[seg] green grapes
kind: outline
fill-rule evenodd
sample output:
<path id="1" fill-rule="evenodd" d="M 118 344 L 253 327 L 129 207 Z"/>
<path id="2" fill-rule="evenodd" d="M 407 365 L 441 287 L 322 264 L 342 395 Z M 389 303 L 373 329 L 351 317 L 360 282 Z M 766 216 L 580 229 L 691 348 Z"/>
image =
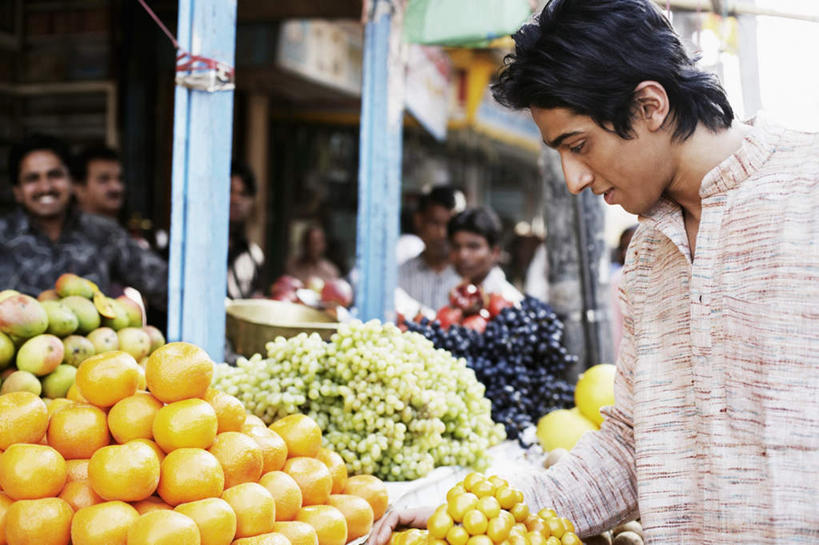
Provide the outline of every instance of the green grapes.
<path id="1" fill-rule="evenodd" d="M 341 455 L 352 474 L 372 474 L 386 480 L 408 480 L 420 478 L 439 465 L 458 465 L 483 470 L 489 465 L 485 450 L 505 437 L 503 426 L 491 421 L 491 403 L 484 396 L 484 387 L 465 363 L 416 333 L 402 333 L 396 326 L 375 321 L 355 322 L 341 325 L 328 343 L 315 334 L 302 334 L 289 339 L 280 337 L 266 344 L 267 360 L 257 354 L 249 359 L 240 359 L 236 367 L 218 365 L 214 378 L 214 387 L 239 398 L 248 410 L 268 423 L 292 413 L 303 413 L 314 419 L 322 429 L 324 444 Z"/>

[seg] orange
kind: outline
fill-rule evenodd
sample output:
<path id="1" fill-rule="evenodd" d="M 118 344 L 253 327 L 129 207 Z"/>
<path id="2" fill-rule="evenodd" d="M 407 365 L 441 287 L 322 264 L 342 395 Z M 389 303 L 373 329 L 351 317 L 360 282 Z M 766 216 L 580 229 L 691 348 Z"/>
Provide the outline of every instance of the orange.
<path id="1" fill-rule="evenodd" d="M 287 457 L 287 448 L 283 439 L 276 433 L 263 426 L 243 427 L 243 432 L 254 440 L 262 450 L 262 454 L 264 462 L 263 467 L 263 473 L 279 470 L 283 467 Z"/>
<path id="2" fill-rule="evenodd" d="M 140 516 L 136 510 L 128 504 L 120 501 L 113 501 L 98 504 L 80 509 L 75 512 L 71 525 L 71 537 L 73 545 L 125 545 L 129 526 Z"/>
<path id="3" fill-rule="evenodd" d="M 48 444 L 60 452 L 65 459 L 89 459 L 94 452 L 110 443 L 106 415 L 101 409 L 91 405 L 74 404 L 61 410 L 51 417 L 47 434 Z"/>
<path id="4" fill-rule="evenodd" d="M 256 483 L 242 483 L 224 491 L 221 497 L 230 505 L 237 517 L 237 525 L 236 538 L 248 537 L 272 531 L 275 520 L 275 503 L 273 498 L 266 488 Z"/>
<path id="5" fill-rule="evenodd" d="M 231 545 L 291 545 L 291 543 L 287 537 L 282 534 L 275 532 L 271 532 L 269 533 L 261 534 L 256 536 L 238 539 L 232 542 Z"/>
<path id="6" fill-rule="evenodd" d="M 292 545 L 318 545 L 318 537 L 314 528 L 310 525 L 304 522 L 292 521 L 286 521 L 284 522 L 276 522 L 273 527 L 273 531 L 284 535 L 288 538 Z"/>
<path id="7" fill-rule="evenodd" d="M 53 448 L 45 445 L 19 444 L 10 445 L 0 457 L 0 488 L 11 498 L 16 500 L 44 498 L 57 496 L 63 488 L 66 478 L 66 465 L 62 456 Z"/>
<path id="8" fill-rule="evenodd" d="M 302 508 L 297 515 L 297 521 L 306 522 L 312 526 L 316 531 L 318 538 L 319 545 L 345 545 L 347 541 L 347 527 L 344 515 L 337 508 L 327 505 L 310 505 Z"/>
<path id="9" fill-rule="evenodd" d="M 255 427 L 262 427 L 267 428 L 267 426 L 262 419 L 255 415 L 251 414 L 247 414 L 243 425 L 242 432 L 247 433 L 247 429 Z"/>
<path id="10" fill-rule="evenodd" d="M 242 431 L 247 413 L 241 402 L 236 397 L 208 387 L 204 398 L 214 409 L 217 415 L 218 423 L 218 433 L 222 433 L 228 431 Z"/>
<path id="11" fill-rule="evenodd" d="M 225 480 L 223 469 L 216 457 L 203 449 L 189 448 L 182 448 L 170 452 L 161 463 L 161 475 L 157 492 L 164 501 L 173 506 L 212 497 L 219 497 L 223 491 Z"/>
<path id="12" fill-rule="evenodd" d="M 120 351 L 110 351 L 90 357 L 82 362 L 77 370 L 75 381 L 81 396 L 88 400 L 88 402 L 99 407 L 110 407 L 122 399 L 132 395 L 137 391 L 139 376 L 138 364 L 130 354 Z"/>
<path id="13" fill-rule="evenodd" d="M 48 415 L 50 419 L 55 413 L 61 409 L 74 404 L 74 401 L 66 398 L 56 398 L 58 399 L 47 400 L 51 402 L 47 404 Z"/>
<path id="14" fill-rule="evenodd" d="M 200 545 L 201 541 L 198 527 L 192 519 L 178 512 L 167 510 L 158 510 L 141 515 L 131 525 L 127 533 L 127 545 Z"/>
<path id="15" fill-rule="evenodd" d="M 283 471 L 291 476 L 297 483 L 302 492 L 303 506 L 325 504 L 332 490 L 332 478 L 326 465 L 314 458 L 304 457 L 289 458 L 284 466 Z"/>
<path id="16" fill-rule="evenodd" d="M 76 383 L 76 382 L 70 386 L 68 391 L 66 394 L 66 398 L 74 402 L 79 403 L 89 403 L 87 399 L 82 396 Z"/>
<path id="17" fill-rule="evenodd" d="M 340 494 L 343 490 L 348 478 L 346 465 L 342 457 L 335 452 L 325 448 L 320 448 L 316 458 L 321 461 L 328 467 L 333 481 L 332 490 L 332 494 Z"/>
<path id="18" fill-rule="evenodd" d="M 271 424 L 269 428 L 280 435 L 284 440 L 287 446 L 288 452 L 288 456 L 293 457 L 303 456 L 310 457 L 315 457 L 321 445 L 321 431 L 317 423 L 308 416 L 300 414 L 294 414 L 285 417 Z"/>
<path id="19" fill-rule="evenodd" d="M 14 443 L 38 443 L 44 436 L 48 426 L 48 410 L 44 402 L 37 396 L 30 392 L 11 392 L 0 396 L 0 450 L 4 450 Z"/>
<path id="20" fill-rule="evenodd" d="M 8 509 L 14 502 L 13 500 L 1 492 L 0 493 L 0 545 L 5 545 L 7 544 L 5 536 L 5 528 L 6 514 Z"/>
<path id="21" fill-rule="evenodd" d="M 263 463 L 262 450 L 252 438 L 239 432 L 225 432 L 217 435 L 212 445 L 208 450 L 216 457 L 224 471 L 225 489 L 245 482 L 257 482 L 262 475 Z"/>
<path id="22" fill-rule="evenodd" d="M 153 495 L 143 500 L 131 503 L 140 515 L 157 510 L 173 510 L 173 507 L 166 503 L 160 498 Z"/>
<path id="23" fill-rule="evenodd" d="M 359 475 L 348 478 L 343 494 L 350 494 L 362 497 L 369 503 L 373 510 L 374 520 L 380 519 L 386 511 L 389 502 L 389 498 L 386 487 L 382 481 L 376 477 L 371 475 Z"/>
<path id="24" fill-rule="evenodd" d="M 68 482 L 58 496 L 68 502 L 75 512 L 79 509 L 97 504 L 103 501 L 101 497 L 95 493 L 89 481 L 85 480 Z"/>
<path id="25" fill-rule="evenodd" d="M 333 494 L 328 501 L 328 505 L 332 506 L 339 510 L 343 515 L 345 519 L 347 527 L 347 537 L 348 541 L 369 534 L 373 524 L 373 513 L 372 509 L 367 501 L 360 497 L 351 495 Z"/>
<path id="26" fill-rule="evenodd" d="M 259 481 L 261 485 L 268 489 L 275 501 L 276 505 L 276 521 L 286 521 L 293 520 L 302 506 L 302 493 L 296 481 L 289 475 L 281 471 L 272 471 L 263 475 Z"/>
<path id="27" fill-rule="evenodd" d="M 153 352 L 146 363 L 145 368 L 148 390 L 158 399 L 166 403 L 170 403 L 187 399 L 204 397 L 211 382 L 214 370 L 214 364 L 204 350 L 192 344 L 183 342 L 175 342 L 164 345 Z"/>
<path id="28" fill-rule="evenodd" d="M 67 460 L 66 463 L 67 475 L 66 484 L 73 481 L 86 480 L 88 479 L 88 459 L 74 459 L 72 460 Z"/>
<path id="29" fill-rule="evenodd" d="M 156 454 L 148 445 L 134 441 L 121 445 L 113 445 L 104 447 L 95 452 L 89 461 L 88 470 L 89 480 L 95 492 L 105 500 L 138 501 L 149 497 L 156 489 L 159 482 L 160 472 L 160 463 Z"/>
<path id="30" fill-rule="evenodd" d="M 155 441 L 166 453 L 178 448 L 199 448 L 206 449 L 211 446 L 216 436 L 218 425 L 216 414 L 212 407 L 206 402 L 200 399 L 189 399 L 171 403 L 159 410 L 155 416 L 152 428 Z"/>
<path id="31" fill-rule="evenodd" d="M 191 518 L 196 524 L 199 529 L 201 540 L 201 545 L 230 545 L 235 535 L 237 523 L 236 516 L 229 504 L 220 498 L 209 498 L 179 505 L 174 510 Z"/>
<path id="32" fill-rule="evenodd" d="M 109 411 L 107 421 L 111 434 L 118 443 L 125 443 L 131 440 L 140 438 L 145 439 L 153 439 L 152 427 L 155 416 L 159 410 L 163 407 L 163 403 L 158 400 L 148 393 L 136 391 L 138 392 L 117 402 Z"/>
<path id="33" fill-rule="evenodd" d="M 9 545 L 67 545 L 70 540 L 70 525 L 74 513 L 68 503 L 59 498 L 50 497 L 40 499 L 16 501 L 6 511 L 5 536 Z"/>
<path id="34" fill-rule="evenodd" d="M 153 449 L 157 456 L 160 462 L 162 462 L 166 456 L 164 451 L 151 439 L 147 439 L 139 438 L 131 441 L 134 442 L 142 443 L 148 446 Z"/>

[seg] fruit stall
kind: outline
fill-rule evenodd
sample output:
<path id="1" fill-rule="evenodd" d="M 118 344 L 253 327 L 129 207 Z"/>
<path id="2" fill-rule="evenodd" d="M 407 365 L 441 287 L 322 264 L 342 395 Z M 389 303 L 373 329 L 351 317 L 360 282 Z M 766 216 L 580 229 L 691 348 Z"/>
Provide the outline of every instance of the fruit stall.
<path id="1" fill-rule="evenodd" d="M 264 350 L 239 358 L 235 366 L 213 362 L 205 350 L 185 342 L 166 343 L 160 331 L 144 323 L 144 309 L 131 297 L 108 298 L 90 281 L 67 272 L 36 298 L 9 290 L 0 293 L 0 532 L 4 543 L 142 544 L 167 543 L 342 545 L 364 539 L 385 510 L 440 505 L 425 531 L 396 532 L 391 544 L 490 545 L 505 542 L 526 545 L 579 544 L 572 523 L 546 507 L 532 512 L 518 488 L 526 471 L 536 471 L 555 463 L 585 431 L 596 429 L 602 420 L 599 408 L 612 402 L 613 365 L 600 365 L 587 370 L 575 385 L 561 377 L 574 358 L 562 345 L 562 324 L 548 305 L 528 297 L 516 305 L 471 286 L 459 286 L 435 319 L 419 315 L 396 324 L 350 319 L 343 305 L 351 301 L 343 287 L 316 294 L 315 306 L 332 306 L 333 314 L 286 300 L 242 302 L 325 314 L 325 321 L 267 324 L 247 331 L 240 313 L 236 330 L 257 338 Z M 638 529 L 636 523 L 617 534 L 594 537 L 608 543 Z"/>

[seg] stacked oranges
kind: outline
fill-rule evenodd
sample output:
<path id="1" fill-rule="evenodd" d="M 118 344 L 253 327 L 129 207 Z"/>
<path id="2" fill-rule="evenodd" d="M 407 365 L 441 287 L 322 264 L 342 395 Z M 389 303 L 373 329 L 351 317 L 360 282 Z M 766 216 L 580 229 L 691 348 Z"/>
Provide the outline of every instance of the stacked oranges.
<path id="1" fill-rule="evenodd" d="M 311 418 L 297 413 L 266 426 L 261 420 L 248 414 L 237 398 L 210 388 L 214 364 L 202 349 L 187 343 L 171 343 L 155 351 L 141 367 L 129 354 L 115 351 L 93 356 L 82 363 L 67 399 L 43 400 L 29 392 L 14 392 L 0 396 L 0 545 L 239 545 L 262 544 L 287 545 L 343 545 L 370 532 L 371 524 L 385 512 L 388 500 L 385 485 L 368 474 L 348 478 L 345 464 L 339 455 L 321 447 L 321 430 Z"/>

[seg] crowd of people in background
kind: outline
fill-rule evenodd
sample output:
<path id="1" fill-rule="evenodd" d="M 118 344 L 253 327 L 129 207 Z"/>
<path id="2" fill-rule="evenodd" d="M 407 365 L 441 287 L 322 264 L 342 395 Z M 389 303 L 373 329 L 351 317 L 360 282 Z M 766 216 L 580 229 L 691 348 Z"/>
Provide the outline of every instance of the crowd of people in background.
<path id="1" fill-rule="evenodd" d="M 407 259 L 399 265 L 398 282 L 400 307 L 407 306 L 405 295 L 418 304 L 422 313 L 428 314 L 448 304 L 449 292 L 461 282 L 469 282 L 482 288 L 485 293 L 499 293 L 512 302 L 519 301 L 524 297 L 507 279 L 499 264 L 501 256 L 502 225 L 496 214 L 486 206 L 466 209 L 458 205 L 459 195 L 457 190 L 449 186 L 437 186 L 422 194 L 413 216 L 413 226 L 415 233 L 423 244 L 423 250 L 414 257 Z"/>
<path id="2" fill-rule="evenodd" d="M 125 229 L 126 176 L 118 152 L 106 147 L 90 147 L 72 158 L 65 143 L 51 136 L 33 135 L 13 146 L 9 156 L 10 176 L 18 208 L 0 221 L 0 243 L 5 258 L 0 263 L 0 286 L 35 295 L 51 287 L 62 272 L 72 271 L 97 283 L 104 292 L 116 296 L 128 285 L 141 291 L 151 309 L 161 313 L 167 307 L 167 261 L 144 238 Z M 447 304 L 450 291 L 462 281 L 481 286 L 485 293 L 499 293 L 512 302 L 522 300 L 522 293 L 508 281 L 501 267 L 503 228 L 498 216 L 486 206 L 466 209 L 463 194 L 451 186 L 436 186 L 422 194 L 412 215 L 412 232 L 401 237 L 397 251 L 399 260 L 397 282 L 400 293 L 419 305 L 419 309 L 430 315 Z M 227 273 L 227 297 L 237 299 L 266 296 L 264 277 L 265 255 L 261 248 L 249 239 L 247 232 L 257 194 L 257 182 L 252 170 L 242 163 L 234 160 L 231 165 Z M 324 282 L 341 277 L 342 271 L 327 257 L 328 245 L 322 226 L 310 223 L 301 228 L 298 249 L 284 264 L 284 272 L 307 285 L 316 278 Z M 535 271 L 535 275 L 545 277 L 544 271 Z M 538 295 L 545 300 L 547 292 Z"/>

